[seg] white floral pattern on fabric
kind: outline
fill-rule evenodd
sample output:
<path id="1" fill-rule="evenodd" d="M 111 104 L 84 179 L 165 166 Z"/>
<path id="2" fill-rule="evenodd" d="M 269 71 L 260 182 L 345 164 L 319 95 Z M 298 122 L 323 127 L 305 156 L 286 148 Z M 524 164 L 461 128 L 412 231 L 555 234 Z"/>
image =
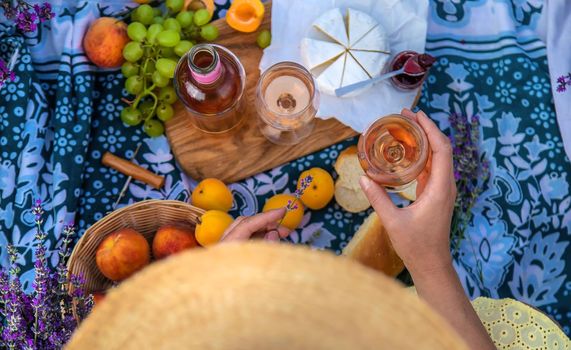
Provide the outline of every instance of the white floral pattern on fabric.
<path id="1" fill-rule="evenodd" d="M 491 178 L 476 205 L 467 237 L 454 253 L 454 265 L 469 296 L 515 297 L 540 308 L 563 326 L 565 333 L 571 333 L 571 282 L 569 277 L 571 220 L 571 165 L 565 156 L 552 105 L 543 44 L 531 34 L 543 2 L 539 0 L 432 0 L 427 50 L 439 58 L 424 86 L 419 105 L 448 133 L 450 128 L 448 117 L 451 112 L 480 116 L 483 152 L 490 161 Z M 20 48 L 21 58 L 15 68 L 17 79 L 0 89 L 0 264 L 6 264 L 5 246 L 9 242 L 17 247 L 24 273 L 23 282 L 28 285 L 32 279 L 32 199 L 42 199 L 47 215 L 44 230 L 49 233 L 48 253 L 52 251 L 63 225 L 75 219 L 81 232 L 112 210 L 126 177 L 101 165 L 101 158 L 107 150 L 129 160 L 140 143 L 141 149 L 133 161 L 165 177 L 165 188 L 157 190 L 136 181 L 132 182 L 118 207 L 149 198 L 188 199 L 197 182 L 183 174 L 174 159 L 166 138 L 147 139 L 139 128 L 127 128 L 118 118 L 125 95 L 121 73 L 94 69 L 81 52 L 81 36 L 90 20 L 118 13 L 126 3 L 122 1 L 93 2 L 64 0 L 53 6 L 58 17 L 50 23 L 51 31 L 44 30 L 26 39 L 9 33 L 4 23 L 0 23 L 0 57 L 4 57 L 16 47 Z M 334 172 L 332 166 L 340 151 L 357 142 L 351 139 L 232 185 L 235 201 L 231 215 L 251 215 L 260 211 L 266 199 L 277 193 L 292 193 L 301 172 L 315 166 Z M 340 253 L 368 213 L 349 214 L 333 202 L 323 210 L 307 212 L 300 228 L 291 235 L 292 242 Z M 215 0 L 220 15 L 230 3 L 226 0 Z M 491 8 L 495 9 L 496 18 L 490 18 Z M 404 200 L 393 197 L 398 204 L 406 204 Z M 57 263 L 57 255 L 51 255 L 52 263 Z"/>

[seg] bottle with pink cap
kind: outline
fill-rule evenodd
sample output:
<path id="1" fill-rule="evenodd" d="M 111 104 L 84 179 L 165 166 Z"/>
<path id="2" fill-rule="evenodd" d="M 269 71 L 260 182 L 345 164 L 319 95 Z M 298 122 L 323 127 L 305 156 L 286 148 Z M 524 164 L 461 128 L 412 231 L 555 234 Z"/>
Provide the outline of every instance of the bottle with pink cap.
<path id="1" fill-rule="evenodd" d="M 220 133 L 230 130 L 239 124 L 245 111 L 245 101 L 243 97 L 246 83 L 246 74 L 243 66 L 237 57 L 230 51 L 222 46 L 214 44 L 197 44 L 179 60 L 175 73 L 175 87 L 178 97 L 186 107 L 194 125 L 202 131 L 210 133 Z"/>

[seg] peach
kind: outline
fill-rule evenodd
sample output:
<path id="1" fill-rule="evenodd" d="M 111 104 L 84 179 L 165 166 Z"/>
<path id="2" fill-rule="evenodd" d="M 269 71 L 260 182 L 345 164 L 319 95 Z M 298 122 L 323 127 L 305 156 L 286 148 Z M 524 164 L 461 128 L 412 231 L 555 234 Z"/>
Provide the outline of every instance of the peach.
<path id="1" fill-rule="evenodd" d="M 198 244 L 195 238 L 193 230 L 179 226 L 168 225 L 159 228 L 153 240 L 152 246 L 153 256 L 157 259 L 161 259 L 184 250 L 196 247 Z"/>
<path id="2" fill-rule="evenodd" d="M 108 17 L 103 17 L 94 21 L 88 29 L 83 39 L 83 47 L 86 54 L 91 61 L 99 67 L 108 68 L 113 68 L 121 66 L 124 61 L 122 52 L 124 47 L 130 40 L 127 34 L 127 25 L 123 22 L 114 18 Z"/>
<path id="3" fill-rule="evenodd" d="M 99 305 L 105 298 L 106 297 L 105 292 L 94 292 L 93 294 L 92 292 L 93 302 L 94 300 L 94 305 Z"/>
<path id="4" fill-rule="evenodd" d="M 149 264 L 150 260 L 150 248 L 148 243 L 144 236 L 133 229 L 125 228 L 108 235 L 100 244 L 96 252 L 96 263 L 99 269 L 104 276 L 114 281 L 122 281 Z"/>

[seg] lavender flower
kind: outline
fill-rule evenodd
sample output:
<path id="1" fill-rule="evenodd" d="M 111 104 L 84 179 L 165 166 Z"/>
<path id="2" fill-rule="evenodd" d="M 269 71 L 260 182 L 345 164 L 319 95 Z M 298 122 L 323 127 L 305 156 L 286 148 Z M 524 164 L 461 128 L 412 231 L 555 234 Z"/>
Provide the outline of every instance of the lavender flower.
<path id="1" fill-rule="evenodd" d="M 2 87 L 7 80 L 14 81 L 15 79 L 15 73 L 9 69 L 6 63 L 1 59 L 0 60 L 0 88 Z"/>
<path id="2" fill-rule="evenodd" d="M 0 348 L 17 349 L 61 349 L 69 340 L 78 322 L 72 311 L 73 304 L 77 303 L 76 310 L 80 320 L 87 316 L 93 305 L 92 298 L 86 296 L 83 289 L 85 279 L 81 276 L 67 276 L 66 261 L 70 254 L 69 250 L 75 230 L 72 225 L 65 225 L 62 235 L 62 239 L 59 244 L 59 262 L 54 272 L 49 265 L 45 246 L 47 234 L 41 230 L 43 209 L 40 200 L 36 200 L 32 208 L 32 212 L 35 216 L 36 232 L 35 263 L 35 275 L 33 285 L 34 292 L 30 295 L 23 293 L 19 278 L 20 269 L 17 263 L 17 250 L 12 246 L 7 247 L 10 258 L 10 267 L 8 271 L 0 270 Z M 72 285 L 72 292 L 68 293 L 68 285 Z"/>
<path id="3" fill-rule="evenodd" d="M 458 194 L 456 198 L 454 215 L 451 232 L 454 244 L 458 244 L 462 238 L 471 218 L 471 210 L 479 195 L 483 191 L 483 187 L 489 176 L 489 164 L 487 160 L 483 159 L 478 149 L 480 136 L 479 116 L 473 116 L 470 121 L 466 116 L 454 114 L 450 114 L 449 119 L 452 131 L 450 138 L 453 150 L 454 174 Z"/>
<path id="4" fill-rule="evenodd" d="M 288 200 L 286 207 L 286 211 L 291 211 L 295 210 L 299 208 L 297 202 L 301 197 L 306 189 L 308 188 L 310 184 L 313 180 L 313 176 L 309 175 L 300 180 L 298 187 L 294 193 L 295 200 L 294 198 L 293 202 L 292 200 Z"/>
<path id="5" fill-rule="evenodd" d="M 286 207 L 287 212 L 288 211 L 292 211 L 298 209 L 298 204 L 296 203 L 297 199 L 293 201 L 292 200 L 288 200 Z"/>
<path id="6" fill-rule="evenodd" d="M 296 198 L 300 198 L 304 191 L 308 188 L 310 184 L 313 180 L 313 176 L 309 175 L 302 179 L 301 179 L 300 183 L 297 190 L 296 190 L 294 194 Z"/>
<path id="7" fill-rule="evenodd" d="M 557 80 L 557 85 L 558 83 L 556 90 L 557 92 L 561 93 L 566 91 L 568 87 L 571 87 L 571 72 L 566 75 L 564 75 L 560 76 Z"/>
<path id="8" fill-rule="evenodd" d="M 40 5 L 36 4 L 32 6 L 27 2 L 23 0 L 11 1 L 4 0 L 0 2 L 0 9 L 4 10 L 4 16 L 10 20 L 14 20 L 16 25 L 19 30 L 25 33 L 28 32 L 35 32 L 39 24 L 46 22 L 56 16 L 52 9 L 52 5 L 47 1 Z"/>
<path id="9" fill-rule="evenodd" d="M 54 17 L 55 17 L 55 13 L 52 11 L 52 7 L 50 3 L 44 2 L 41 6 L 37 4 L 36 3 L 33 7 L 35 12 L 39 18 L 42 23 L 46 21 L 48 21 Z"/>
<path id="10" fill-rule="evenodd" d="M 34 12 L 30 10 L 22 11 L 17 15 L 15 22 L 18 28 L 23 32 L 32 32 L 37 29 L 37 25 L 36 21 L 38 20 L 38 15 Z"/>
<path id="11" fill-rule="evenodd" d="M 15 18 L 17 18 L 16 17 L 18 13 L 17 9 L 11 6 L 11 2 L 9 1 L 2 1 L 4 2 L 0 3 L 0 9 L 1 7 L 4 11 L 4 14 L 6 18 L 11 20 Z"/>

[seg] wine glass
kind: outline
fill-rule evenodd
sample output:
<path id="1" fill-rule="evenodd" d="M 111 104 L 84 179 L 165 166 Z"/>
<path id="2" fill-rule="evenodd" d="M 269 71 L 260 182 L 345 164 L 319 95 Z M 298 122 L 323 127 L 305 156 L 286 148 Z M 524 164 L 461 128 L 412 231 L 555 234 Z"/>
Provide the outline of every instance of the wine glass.
<path id="1" fill-rule="evenodd" d="M 258 125 L 263 135 L 271 142 L 282 145 L 294 145 L 309 136 L 314 127 L 316 115 L 319 103 L 319 94 L 311 73 L 302 66 L 296 63 L 287 61 L 278 63 L 272 66 L 263 73 L 258 83 L 256 93 L 256 105 L 258 116 Z"/>
<path id="2" fill-rule="evenodd" d="M 374 181 L 383 186 L 390 192 L 400 192 L 405 190 L 414 183 L 419 175 L 426 166 L 429 152 L 429 143 L 426 135 L 417 122 L 400 114 L 393 114 L 381 118 L 374 122 L 360 137 L 358 144 L 358 157 L 361 165 L 367 175 Z"/>

